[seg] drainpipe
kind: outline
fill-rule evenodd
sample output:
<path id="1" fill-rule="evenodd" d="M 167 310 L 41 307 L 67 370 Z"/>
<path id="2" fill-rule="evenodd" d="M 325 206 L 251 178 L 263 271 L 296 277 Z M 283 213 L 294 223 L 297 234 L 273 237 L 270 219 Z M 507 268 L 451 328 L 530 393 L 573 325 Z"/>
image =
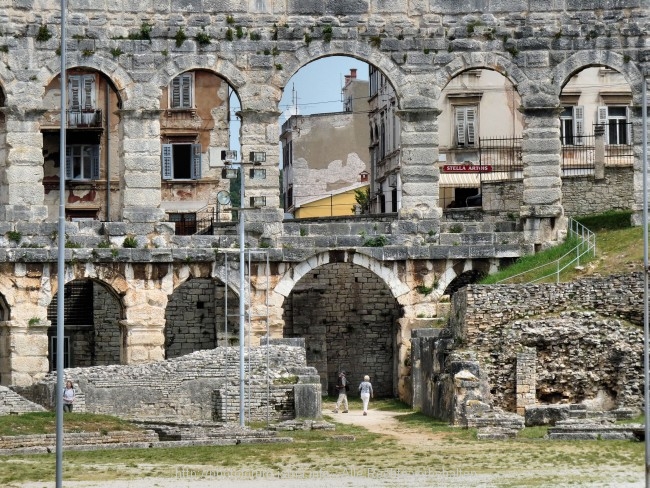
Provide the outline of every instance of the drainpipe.
<path id="1" fill-rule="evenodd" d="M 110 98 L 109 94 L 110 86 L 108 82 L 106 84 L 105 97 L 106 141 L 106 210 L 105 221 L 111 222 L 110 214 L 111 202 L 110 193 L 111 189 L 110 170 L 110 112 L 109 108 Z"/>

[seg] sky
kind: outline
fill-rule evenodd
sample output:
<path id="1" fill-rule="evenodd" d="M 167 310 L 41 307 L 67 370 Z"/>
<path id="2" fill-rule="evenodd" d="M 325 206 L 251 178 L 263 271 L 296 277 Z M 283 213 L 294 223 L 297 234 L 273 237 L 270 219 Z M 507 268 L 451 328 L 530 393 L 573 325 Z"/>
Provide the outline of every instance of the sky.
<path id="1" fill-rule="evenodd" d="M 325 113 L 342 111 L 341 90 L 344 80 L 344 76 L 350 73 L 350 69 L 357 69 L 357 79 L 368 80 L 368 64 L 351 57 L 339 56 L 333 56 L 317 60 L 303 67 L 293 75 L 285 88 L 279 107 L 282 113 L 278 123 L 281 124 L 292 114 L 308 115 L 318 113 Z M 240 150 L 238 141 L 239 123 L 231 121 L 231 149 Z M 231 99 L 232 111 L 238 110 L 238 100 L 235 95 Z M 297 97 L 297 108 L 294 108 L 293 100 Z"/>

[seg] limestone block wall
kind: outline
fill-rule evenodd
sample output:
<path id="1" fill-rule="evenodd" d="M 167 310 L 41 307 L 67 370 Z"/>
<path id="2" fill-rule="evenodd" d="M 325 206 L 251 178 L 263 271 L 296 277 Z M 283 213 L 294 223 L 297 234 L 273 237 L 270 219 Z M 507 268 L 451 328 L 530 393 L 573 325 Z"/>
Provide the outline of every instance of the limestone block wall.
<path id="1" fill-rule="evenodd" d="M 93 288 L 93 302 L 95 322 L 94 327 L 94 364 L 99 365 L 118 364 L 120 360 L 121 337 L 119 321 L 121 318 L 121 312 L 118 300 L 102 286 L 96 285 Z"/>
<path id="2" fill-rule="evenodd" d="M 565 215 L 570 216 L 578 216 L 605 212 L 611 210 L 630 210 L 634 208 L 634 195 L 632 191 L 634 176 L 634 171 L 632 167 L 606 167 L 604 179 L 595 179 L 591 176 L 574 176 L 562 178 L 562 203 Z M 523 196 L 523 180 L 502 182 L 482 182 L 483 209 L 489 213 L 498 212 L 502 217 L 511 218 L 518 216 Z"/>
<path id="3" fill-rule="evenodd" d="M 233 399 L 239 391 L 239 348 L 219 348 L 202 351 L 178 358 L 138 366 L 114 365 L 99 367 L 65 369 L 65 376 L 74 382 L 79 395 L 83 397 L 83 402 L 77 408 L 81 411 L 110 414 L 125 418 L 150 418 L 182 420 L 225 420 L 216 416 L 218 412 L 229 421 L 239 417 L 223 413 L 222 400 L 226 395 Z M 246 378 L 246 388 L 250 387 L 256 398 L 251 404 L 251 419 L 266 418 L 268 405 L 271 418 L 286 417 L 292 409 L 293 387 L 303 375 L 315 375 L 317 371 L 306 366 L 304 347 L 272 345 L 253 348 L 245 350 Z M 54 408 L 53 398 L 56 385 L 56 374 L 49 374 L 41 381 L 29 387 L 15 388 L 17 392 L 29 399 L 50 409 Z M 268 363 L 268 389 L 273 393 L 266 399 Z"/>
<path id="4" fill-rule="evenodd" d="M 572 283 L 525 285 L 470 285 L 453 296 L 453 309 L 447 330 L 455 339 L 456 347 L 475 351 L 483 371 L 487 374 L 495 404 L 511 411 L 516 410 L 517 378 L 517 356 L 524 347 L 536 352 L 536 399 L 538 403 L 585 403 L 606 408 L 623 407 L 639 407 L 642 402 L 643 372 L 642 355 L 643 341 L 642 318 L 643 277 L 640 273 L 619 276 L 586 278 Z"/>
<path id="5" fill-rule="evenodd" d="M 0 386 L 0 415 L 10 415 L 31 412 L 36 412 L 45 411 L 44 407 L 28 400 L 24 398 L 5 386 Z"/>
<path id="6" fill-rule="evenodd" d="M 393 396 L 395 391 L 395 344 L 400 307 L 380 278 L 364 268 L 343 263 L 338 263 L 319 267 L 299 281 L 285 305 L 285 318 L 284 337 L 305 337 L 308 364 L 320 371 L 322 390 L 334 395 L 338 371 L 343 370 L 350 373 L 347 377 L 352 386 L 351 394 L 356 396 L 356 389 L 366 374 L 370 376 L 376 396 Z"/>

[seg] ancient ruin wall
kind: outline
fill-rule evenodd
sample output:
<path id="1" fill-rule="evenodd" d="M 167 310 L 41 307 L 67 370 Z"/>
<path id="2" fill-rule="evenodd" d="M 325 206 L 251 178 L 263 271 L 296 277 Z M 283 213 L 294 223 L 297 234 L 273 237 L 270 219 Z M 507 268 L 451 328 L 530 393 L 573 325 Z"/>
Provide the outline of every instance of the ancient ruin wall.
<path id="1" fill-rule="evenodd" d="M 495 405 L 515 412 L 516 358 L 522 348 L 532 348 L 536 353 L 536 387 L 538 403 L 553 403 L 590 402 L 604 408 L 641 407 L 643 374 L 642 353 L 643 344 L 642 315 L 643 279 L 640 273 L 619 276 L 587 278 L 570 283 L 527 285 L 471 285 L 455 294 L 449 328 L 456 341 L 455 348 L 475 351 L 483 370 L 487 374 Z"/>
<path id="2" fill-rule="evenodd" d="M 115 415 L 123 418 L 234 421 L 238 418 L 239 396 L 239 347 L 231 347 L 201 351 L 178 358 L 139 366 L 118 365 L 65 369 L 66 378 L 73 381 L 78 392 L 77 411 Z M 299 375 L 317 376 L 315 369 L 306 367 L 304 348 L 284 345 L 258 347 L 245 351 L 246 377 L 246 412 L 254 419 L 266 419 L 268 405 L 271 418 L 292 418 L 294 409 L 294 385 L 299 381 Z M 54 408 L 53 401 L 57 375 L 51 373 L 44 380 L 29 387 L 15 389 L 23 396 L 50 409 Z M 269 368 L 267 387 L 267 360 Z M 227 401 L 228 411 L 224 407 Z"/>

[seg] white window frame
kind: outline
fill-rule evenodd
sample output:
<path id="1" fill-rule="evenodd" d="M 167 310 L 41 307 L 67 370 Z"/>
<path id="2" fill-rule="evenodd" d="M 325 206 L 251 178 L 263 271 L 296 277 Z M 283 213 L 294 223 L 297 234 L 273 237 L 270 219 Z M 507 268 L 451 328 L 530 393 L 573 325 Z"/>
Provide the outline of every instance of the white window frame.
<path id="1" fill-rule="evenodd" d="M 169 108 L 185 110 L 194 108 L 194 73 L 188 72 L 175 77 L 170 83 L 169 88 Z"/>
<path id="2" fill-rule="evenodd" d="M 80 145 L 66 145 L 65 179 L 73 181 L 94 180 L 99 179 L 100 169 L 100 145 L 88 145 L 82 144 Z M 79 172 L 75 177 L 75 158 L 79 158 Z M 90 174 L 86 175 L 84 169 L 86 166 L 86 161 L 88 164 Z M 87 157 L 90 161 L 83 160 Z"/>
<path id="3" fill-rule="evenodd" d="M 454 126 L 456 137 L 456 143 L 457 147 L 476 147 L 478 130 L 478 105 L 456 105 L 454 108 Z"/>
<path id="4" fill-rule="evenodd" d="M 571 116 L 560 115 L 562 144 L 565 145 L 584 145 L 584 106 L 567 106 L 564 108 L 571 108 Z M 571 124 L 573 137 L 571 142 L 567 142 L 567 141 L 564 129 L 565 124 Z"/>
<path id="5" fill-rule="evenodd" d="M 630 107 L 625 105 L 613 105 L 609 106 L 599 106 L 597 110 L 597 118 L 598 124 L 605 126 L 605 138 L 607 145 L 628 145 L 632 144 L 632 134 L 629 128 L 628 123 L 630 119 Z M 625 143 L 620 142 L 621 136 L 620 132 L 617 129 L 617 137 L 618 141 L 614 142 L 610 142 L 610 125 L 614 122 L 618 128 L 619 126 L 616 121 L 624 120 L 625 134 Z M 625 108 L 625 116 L 617 115 L 612 115 L 609 108 Z"/>
<path id="6" fill-rule="evenodd" d="M 163 144 L 161 151 L 162 177 L 163 180 L 186 180 L 189 178 L 176 178 L 174 174 L 174 150 L 173 146 L 178 145 L 183 145 L 190 146 L 190 179 L 193 180 L 201 179 L 202 167 L 202 149 L 201 144 L 185 143 L 176 143 L 174 144 Z"/>

